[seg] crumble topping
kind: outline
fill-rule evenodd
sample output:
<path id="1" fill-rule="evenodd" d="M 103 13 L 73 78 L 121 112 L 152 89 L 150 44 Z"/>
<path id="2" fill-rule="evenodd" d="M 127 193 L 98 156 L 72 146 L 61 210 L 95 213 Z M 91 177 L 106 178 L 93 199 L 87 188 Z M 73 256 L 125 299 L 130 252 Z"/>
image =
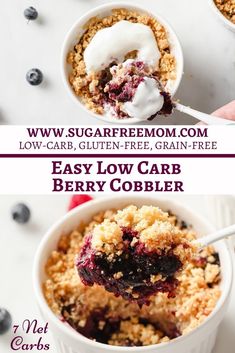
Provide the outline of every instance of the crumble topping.
<path id="1" fill-rule="evenodd" d="M 92 246 L 99 251 L 104 251 L 108 254 L 112 254 L 116 248 L 121 249 L 122 247 L 122 237 L 123 233 L 122 230 L 117 223 L 111 221 L 107 219 L 104 222 L 96 226 L 93 231 L 92 236 Z"/>
<path id="2" fill-rule="evenodd" d="M 179 256 L 181 261 L 186 261 L 193 256 L 194 252 L 198 249 L 190 242 L 196 236 L 188 231 L 186 239 L 184 232 L 183 232 L 171 222 L 171 218 L 167 213 L 162 211 L 160 208 L 151 206 L 143 206 L 139 208 L 133 205 L 130 205 L 122 210 L 118 210 L 114 216 L 114 220 L 112 221 L 106 219 L 100 224 L 95 227 L 92 233 L 91 245 L 96 250 L 108 255 L 121 251 L 124 245 L 123 238 L 123 230 L 130 229 L 136 232 L 136 237 L 134 234 L 130 245 L 134 248 L 137 243 L 140 242 L 144 244 L 147 250 L 157 252 L 163 250 L 166 252 L 172 249 L 172 244 L 174 247 L 173 252 Z"/>
<path id="3" fill-rule="evenodd" d="M 122 346 L 122 345 L 139 346 L 143 346 L 152 344 L 156 344 L 161 342 L 165 342 L 169 341 L 169 338 L 165 336 L 161 331 L 156 329 L 151 323 L 143 323 L 135 318 L 121 322 L 119 331 L 118 333 L 114 333 L 108 343 L 111 345 Z"/>
<path id="4" fill-rule="evenodd" d="M 217 7 L 224 16 L 233 23 L 235 24 L 235 0 L 214 0 L 215 3 Z"/>
<path id="5" fill-rule="evenodd" d="M 81 282 L 74 264 L 74 260 L 77 254 L 81 249 L 84 236 L 90 233 L 95 227 L 106 219 L 112 222 L 117 215 L 112 209 L 94 216 L 89 225 L 80 227 L 69 234 L 61 236 L 56 250 L 51 253 L 46 265 L 47 278 L 43 285 L 44 294 L 50 308 L 61 320 L 66 322 L 78 332 L 91 339 L 103 343 L 119 346 L 144 346 L 168 341 L 191 331 L 202 323 L 213 310 L 221 294 L 219 287 L 220 277 L 220 266 L 219 257 L 212 246 L 205 248 L 183 268 L 178 277 L 179 283 L 177 290 L 177 297 L 169 298 L 166 293 L 160 293 L 151 297 L 149 306 L 140 307 L 134 302 L 128 302 L 120 297 L 116 297 L 100 286 L 87 287 Z M 188 225 L 170 214 L 170 222 L 184 232 L 186 239 L 190 240 L 196 236 Z"/>
<path id="6" fill-rule="evenodd" d="M 104 100 L 105 96 L 104 87 L 112 78 L 109 68 L 97 73 L 93 72 L 87 75 L 84 59 L 84 52 L 95 35 L 100 30 L 112 26 L 118 22 L 124 20 L 134 23 L 139 23 L 150 27 L 156 40 L 160 54 L 159 67 L 154 70 L 150 73 L 165 86 L 169 80 L 176 80 L 176 65 L 175 58 L 171 52 L 170 44 L 166 30 L 157 20 L 150 16 L 145 14 L 123 8 L 124 9 L 114 9 L 111 15 L 101 18 L 97 17 L 91 18 L 84 28 L 85 32 L 73 49 L 68 55 L 67 60 L 72 67 L 72 71 L 69 77 L 70 83 L 76 95 L 79 96 L 87 108 L 98 114 L 104 114 L 105 110 L 105 104 Z M 136 51 L 132 51 L 126 55 L 125 59 L 136 59 Z M 119 111 L 116 111 L 120 118 L 124 118 L 129 117 Z M 122 70 L 122 65 L 118 70 Z M 117 65 L 121 63 L 113 63 Z"/>

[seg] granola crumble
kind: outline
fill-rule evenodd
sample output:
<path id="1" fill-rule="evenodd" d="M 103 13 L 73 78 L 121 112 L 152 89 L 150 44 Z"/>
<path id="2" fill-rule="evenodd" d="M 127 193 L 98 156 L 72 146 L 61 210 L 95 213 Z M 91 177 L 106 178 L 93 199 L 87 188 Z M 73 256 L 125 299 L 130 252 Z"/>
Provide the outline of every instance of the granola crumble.
<path id="1" fill-rule="evenodd" d="M 143 206 L 139 208 L 133 205 L 131 205 L 121 210 L 118 210 L 114 217 L 113 221 L 105 219 L 103 222 L 95 227 L 92 233 L 92 245 L 97 251 L 104 252 L 108 255 L 118 251 L 121 251 L 123 246 L 122 231 L 123 228 L 132 229 L 140 234 L 139 240 L 144 244 L 149 251 L 153 251 L 162 250 L 166 251 L 171 250 L 173 244 L 174 246 L 174 251 L 180 258 L 183 262 L 188 261 L 197 249 L 191 245 L 189 248 L 189 238 L 191 241 L 194 237 L 194 234 L 187 233 L 188 238 L 186 240 L 184 232 L 170 222 L 172 220 L 167 213 L 162 211 L 160 208 L 151 206 Z M 138 239 L 134 237 L 130 245 L 134 247 Z"/>
<path id="2" fill-rule="evenodd" d="M 235 0 L 214 0 L 215 4 L 222 14 L 229 20 L 233 23 L 235 24 Z"/>
<path id="3" fill-rule="evenodd" d="M 159 63 L 159 67 L 151 74 L 159 80 L 164 87 L 169 80 L 176 80 L 176 63 L 175 58 L 171 52 L 169 40 L 165 28 L 155 19 L 149 15 L 130 10 L 124 9 L 116 9 L 112 10 L 112 14 L 103 18 L 95 17 L 90 19 L 89 21 L 84 27 L 85 32 L 74 47 L 72 51 L 68 53 L 67 61 L 71 65 L 72 69 L 69 79 L 71 85 L 76 95 L 80 97 L 81 101 L 85 104 L 88 109 L 100 115 L 104 114 L 104 85 L 111 79 L 109 69 L 96 73 L 87 74 L 84 59 L 84 52 L 94 36 L 100 30 L 112 26 L 118 22 L 124 20 L 134 23 L 140 23 L 150 27 L 154 35 L 161 55 Z M 136 56 L 136 50 L 126 54 L 125 59 L 134 59 Z M 124 118 L 129 117 L 123 114 L 120 114 L 120 118 Z"/>
<path id="4" fill-rule="evenodd" d="M 188 333 L 201 324 L 213 310 L 220 296 L 219 284 L 220 280 L 220 267 L 219 258 L 212 245 L 204 249 L 180 272 L 178 291 L 176 298 L 168 298 L 167 293 L 159 293 L 151 298 L 149 306 L 140 307 L 135 303 L 130 303 L 120 297 L 116 297 L 100 286 L 87 287 L 82 284 L 74 264 L 74 259 L 81 248 L 84 236 L 93 230 L 95 226 L 99 225 L 106 219 L 112 222 L 117 215 L 115 211 L 109 210 L 94 216 L 91 222 L 86 226 L 80 227 L 69 234 L 61 236 L 57 249 L 52 252 L 46 264 L 47 279 L 43 285 L 44 294 L 49 306 L 57 316 L 71 325 L 76 331 L 93 340 L 112 345 L 121 346 L 142 346 L 166 342 L 177 337 Z M 179 220 L 173 215 L 169 215 L 172 225 L 177 226 L 185 235 L 186 239 L 190 240 L 195 237 L 194 232 L 185 223 Z M 130 214 L 126 221 L 132 221 Z M 158 217 L 166 217 L 160 213 Z"/>

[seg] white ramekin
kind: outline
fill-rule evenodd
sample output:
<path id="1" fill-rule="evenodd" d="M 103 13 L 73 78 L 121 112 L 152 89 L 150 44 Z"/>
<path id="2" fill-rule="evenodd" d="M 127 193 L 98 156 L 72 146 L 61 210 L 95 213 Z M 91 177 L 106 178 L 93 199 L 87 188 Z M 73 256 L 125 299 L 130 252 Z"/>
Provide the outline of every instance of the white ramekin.
<path id="1" fill-rule="evenodd" d="M 209 2 L 209 4 L 212 9 L 218 18 L 224 25 L 226 28 L 234 32 L 235 32 L 235 24 L 234 24 L 223 15 L 220 11 L 215 4 L 214 0 L 208 0 Z"/>
<path id="2" fill-rule="evenodd" d="M 175 32 L 165 19 L 155 13 L 151 13 L 146 9 L 136 5 L 129 3 L 112 2 L 107 4 L 102 5 L 91 10 L 81 17 L 78 20 L 69 31 L 64 41 L 61 57 L 61 66 L 62 78 L 65 85 L 66 89 L 76 104 L 83 108 L 88 113 L 92 116 L 107 123 L 126 124 L 136 124 L 141 122 L 137 119 L 133 118 L 123 119 L 118 119 L 97 114 L 86 108 L 79 98 L 74 92 L 69 82 L 68 77 L 72 67 L 67 62 L 67 58 L 68 52 L 72 49 L 84 32 L 84 26 L 91 18 L 96 16 L 103 17 L 111 14 L 111 9 L 125 8 L 148 14 L 155 18 L 163 25 L 167 32 L 172 50 L 172 52 L 175 56 L 177 65 L 176 70 L 176 80 L 169 86 L 169 90 L 172 96 L 174 96 L 182 79 L 183 71 L 183 55 L 181 46 Z"/>
<path id="3" fill-rule="evenodd" d="M 52 250 L 56 249 L 58 241 L 61 235 L 71 232 L 74 229 L 82 222 L 88 222 L 95 213 L 112 208 L 120 208 L 130 204 L 134 204 L 138 206 L 145 205 L 156 205 L 160 207 L 164 210 L 170 210 L 180 218 L 192 225 L 200 237 L 215 229 L 203 219 L 186 207 L 171 200 L 161 199 L 156 197 L 138 196 L 114 196 L 106 198 L 101 198 L 84 204 L 76 208 L 68 213 L 51 228 L 44 237 L 38 249 L 35 259 L 33 271 L 33 280 L 35 292 L 38 304 L 43 317 L 49 325 L 49 330 L 53 335 L 58 353 L 99 353 L 103 352 L 112 353 L 147 353 L 210 353 L 214 345 L 218 327 L 225 314 L 229 299 L 232 283 L 232 262 L 230 252 L 225 241 L 221 241 L 215 244 L 216 251 L 218 251 L 220 256 L 222 276 L 221 287 L 222 294 L 214 310 L 204 323 L 187 335 L 179 337 L 168 343 L 164 343 L 143 347 L 117 347 L 99 343 L 90 340 L 78 333 L 69 326 L 58 319 L 53 313 L 47 304 L 42 291 L 42 283 L 46 279 L 45 270 L 45 264 Z"/>

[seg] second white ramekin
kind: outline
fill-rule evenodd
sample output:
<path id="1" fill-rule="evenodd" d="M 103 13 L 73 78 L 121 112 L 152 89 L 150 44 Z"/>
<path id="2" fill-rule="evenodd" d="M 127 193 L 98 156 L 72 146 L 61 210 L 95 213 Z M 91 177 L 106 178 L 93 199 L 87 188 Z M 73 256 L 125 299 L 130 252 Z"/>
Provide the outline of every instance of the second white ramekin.
<path id="1" fill-rule="evenodd" d="M 214 227 L 209 224 L 202 218 L 186 207 L 171 200 L 163 200 L 156 197 L 138 196 L 113 196 L 106 198 L 100 198 L 85 204 L 76 208 L 67 214 L 49 230 L 43 239 L 38 249 L 35 259 L 33 273 L 33 280 L 36 297 L 40 310 L 45 321 L 49 323 L 49 330 L 53 334 L 58 353 L 99 353 L 103 352 L 112 353 L 181 353 L 210 353 L 214 345 L 218 327 L 225 314 L 229 300 L 232 283 L 232 262 L 230 252 L 225 241 L 221 241 L 215 244 L 216 251 L 218 251 L 220 256 L 222 277 L 221 286 L 221 290 L 222 294 L 215 308 L 202 325 L 197 328 L 188 334 L 175 339 L 167 343 L 142 347 L 119 347 L 107 345 L 92 341 L 78 333 L 68 325 L 60 321 L 54 314 L 49 307 L 44 297 L 42 289 L 42 284 L 46 278 L 45 269 L 46 262 L 52 250 L 56 249 L 58 241 L 62 234 L 68 233 L 77 227 L 82 222 L 89 222 L 93 215 L 103 210 L 115 208 L 121 208 L 129 204 L 134 204 L 138 206 L 145 205 L 156 205 L 165 210 L 170 210 L 180 218 L 192 225 L 200 237 L 214 230 Z"/>
<path id="2" fill-rule="evenodd" d="M 209 1 L 209 5 L 214 12 L 214 13 L 217 17 L 223 24 L 225 27 L 233 32 L 235 32 L 235 24 L 230 21 L 230 20 L 225 17 L 217 7 L 214 1 L 215 0 L 207 0 Z"/>
<path id="3" fill-rule="evenodd" d="M 182 78 L 183 72 L 183 55 L 180 43 L 175 32 L 165 19 L 161 16 L 155 13 L 151 13 L 145 8 L 125 2 L 112 2 L 107 4 L 102 5 L 91 10 L 81 17 L 71 28 L 66 37 L 62 48 L 61 63 L 62 78 L 67 91 L 76 104 L 84 109 L 90 115 L 106 123 L 127 124 L 136 124 L 141 122 L 135 118 L 119 119 L 97 114 L 87 109 L 78 96 L 74 92 L 69 82 L 68 76 L 71 71 L 71 66 L 67 62 L 67 56 L 84 32 L 84 25 L 93 17 L 103 17 L 111 14 L 112 9 L 125 8 L 143 13 L 146 13 L 155 18 L 163 25 L 167 32 L 171 47 L 172 52 L 176 59 L 176 80 L 172 81 L 169 90 L 172 96 L 174 96 L 178 88 Z"/>

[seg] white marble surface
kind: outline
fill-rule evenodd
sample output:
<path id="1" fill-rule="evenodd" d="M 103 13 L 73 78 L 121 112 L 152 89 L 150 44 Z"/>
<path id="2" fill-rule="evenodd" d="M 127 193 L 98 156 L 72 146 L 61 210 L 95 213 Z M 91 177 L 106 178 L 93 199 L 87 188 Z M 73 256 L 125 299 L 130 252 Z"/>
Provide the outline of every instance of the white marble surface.
<path id="1" fill-rule="evenodd" d="M 36 249 L 43 235 L 50 225 L 66 212 L 68 201 L 68 197 L 64 196 L 1 196 L 0 199 L 0 271 L 0 306 L 8 308 L 13 316 L 14 324 L 20 324 L 25 318 L 32 319 L 36 318 L 42 322 L 36 305 L 32 287 L 31 275 L 34 256 Z M 234 330 L 235 322 L 235 303 L 233 299 L 221 327 L 217 339 L 216 347 L 212 353 L 230 353 L 234 352 L 235 340 Z M 10 217 L 11 206 L 20 201 L 27 203 L 32 211 L 32 218 L 29 224 L 20 226 L 12 221 Z M 207 212 L 208 198 L 204 196 L 174 196 L 174 198 L 179 200 L 215 222 L 213 216 Z M 0 353 L 10 353 L 9 342 L 12 338 L 12 333 L 10 332 L 0 337 Z M 43 340 L 51 344 L 50 353 L 57 353 L 51 335 L 47 334 Z M 35 343 L 35 335 L 24 336 L 25 342 L 31 343 Z M 235 287 L 232 294 L 234 299 L 235 293 Z"/>
<path id="2" fill-rule="evenodd" d="M 64 88 L 61 80 L 59 59 L 61 47 L 65 35 L 73 23 L 86 11 L 109 0 L 53 0 L 47 1 L 29 0 L 14 1 L 0 0 L 0 41 L 1 45 L 0 64 L 0 122 L 6 124 L 101 124 L 81 110 L 77 106 L 70 98 Z M 172 24 L 178 35 L 183 47 L 185 62 L 185 73 L 177 97 L 185 104 L 209 113 L 234 98 L 235 44 L 235 34 L 223 27 L 209 7 L 207 0 L 130 0 L 130 2 L 142 5 L 162 15 Z M 39 67 L 45 75 L 45 83 L 39 87 L 31 87 L 25 80 L 25 74 L 31 67 Z M 24 9 L 29 5 L 33 5 L 39 10 L 40 20 L 27 24 L 22 14 Z M 195 119 L 177 114 L 171 118 L 163 120 L 165 124 L 173 123 L 180 124 L 195 123 Z M 161 119 L 153 123 L 162 123 Z"/>

